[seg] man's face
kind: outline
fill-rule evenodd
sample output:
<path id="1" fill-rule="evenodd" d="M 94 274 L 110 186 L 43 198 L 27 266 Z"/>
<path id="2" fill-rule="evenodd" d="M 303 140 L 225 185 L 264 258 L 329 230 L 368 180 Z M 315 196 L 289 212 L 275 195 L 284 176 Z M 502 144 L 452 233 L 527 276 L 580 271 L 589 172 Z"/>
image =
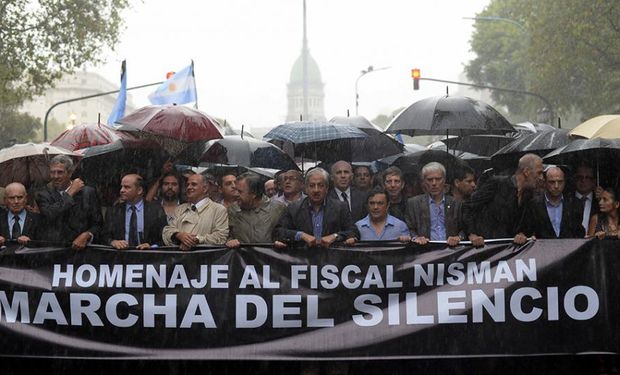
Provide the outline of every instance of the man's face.
<path id="1" fill-rule="evenodd" d="M 143 191 L 142 187 L 139 187 L 137 181 L 136 177 L 131 175 L 123 177 L 121 181 L 120 197 L 122 201 L 132 204 L 137 203 L 142 197 Z"/>
<path id="2" fill-rule="evenodd" d="M 336 163 L 332 169 L 332 178 L 335 187 L 342 191 L 343 191 L 350 187 L 352 180 L 352 170 L 350 164 L 343 162 Z"/>
<path id="3" fill-rule="evenodd" d="M 592 168 L 582 166 L 582 167 L 577 168 L 576 172 L 574 176 L 576 190 L 581 194 L 585 195 L 588 194 L 594 190 L 595 184 L 594 172 Z"/>
<path id="4" fill-rule="evenodd" d="M 431 197 L 436 198 L 440 197 L 444 193 L 445 183 L 445 177 L 441 171 L 429 171 L 424 175 L 423 182 L 425 189 Z"/>
<path id="5" fill-rule="evenodd" d="M 196 203 L 203 199 L 203 198 L 207 196 L 208 184 L 204 182 L 202 176 L 198 175 L 192 175 L 187 178 L 186 195 L 187 199 L 189 203 Z"/>
<path id="6" fill-rule="evenodd" d="M 302 191 L 303 185 L 302 178 L 300 174 L 292 171 L 288 171 L 290 172 L 283 173 L 281 177 L 282 178 L 283 190 L 284 194 L 289 195 L 293 195 L 297 194 Z"/>
<path id="7" fill-rule="evenodd" d="M 238 192 L 239 196 L 238 202 L 240 207 L 243 209 L 252 209 L 254 201 L 256 197 L 256 194 L 252 193 L 247 182 L 248 181 L 244 179 L 240 179 L 242 180 L 237 180 L 236 184 L 236 188 Z"/>
<path id="8" fill-rule="evenodd" d="M 19 214 L 24 208 L 26 204 L 27 197 L 25 191 L 22 189 L 13 188 L 5 190 L 4 201 L 5 204 L 12 214 Z"/>
<path id="9" fill-rule="evenodd" d="M 71 175 L 65 168 L 63 164 L 59 163 L 58 164 L 54 164 L 50 166 L 50 178 L 52 186 L 57 189 L 64 189 L 70 183 L 70 179 Z"/>
<path id="10" fill-rule="evenodd" d="M 308 197 L 312 204 L 322 204 L 327 194 L 328 190 L 328 185 L 322 175 L 318 174 L 315 174 L 310 176 L 308 180 L 308 184 L 306 187 L 306 193 Z"/>
<path id="11" fill-rule="evenodd" d="M 233 175 L 227 175 L 222 177 L 222 184 L 221 188 L 222 196 L 225 201 L 237 201 L 239 194 L 236 188 L 236 177 Z"/>
<path id="12" fill-rule="evenodd" d="M 368 203 L 368 211 L 370 216 L 373 221 L 379 221 L 383 220 L 387 217 L 388 211 L 389 206 L 388 201 L 386 194 L 376 194 L 369 198 Z"/>
<path id="13" fill-rule="evenodd" d="M 172 201 L 178 199 L 179 191 L 180 187 L 177 178 L 173 176 L 166 176 L 162 182 L 162 192 L 164 199 L 168 201 Z"/>
<path id="14" fill-rule="evenodd" d="M 455 179 L 454 183 L 456 188 L 460 193 L 463 196 L 467 198 L 471 196 L 471 195 L 475 189 L 476 185 L 474 175 L 470 173 L 466 173 L 465 177 L 461 180 Z"/>
<path id="15" fill-rule="evenodd" d="M 562 195 L 565 187 L 565 183 L 564 174 L 560 169 L 552 168 L 546 173 L 545 186 L 548 196 L 555 198 L 560 198 Z"/>
<path id="16" fill-rule="evenodd" d="M 403 188 L 403 181 L 400 176 L 395 174 L 391 174 L 384 177 L 384 186 L 389 196 L 393 199 L 397 199 L 400 195 Z"/>
<path id="17" fill-rule="evenodd" d="M 526 187 L 533 189 L 539 188 L 544 186 L 544 171 L 543 164 L 541 160 L 536 160 L 532 169 L 527 168 L 526 173 Z"/>
<path id="18" fill-rule="evenodd" d="M 269 180 L 265 182 L 264 186 L 265 194 L 269 197 L 273 197 L 276 193 L 275 181 L 273 180 Z"/>
<path id="19" fill-rule="evenodd" d="M 365 167 L 359 167 L 355 169 L 354 178 L 354 182 L 357 187 L 361 189 L 366 189 L 370 188 L 371 184 L 371 175 L 369 169 Z"/>

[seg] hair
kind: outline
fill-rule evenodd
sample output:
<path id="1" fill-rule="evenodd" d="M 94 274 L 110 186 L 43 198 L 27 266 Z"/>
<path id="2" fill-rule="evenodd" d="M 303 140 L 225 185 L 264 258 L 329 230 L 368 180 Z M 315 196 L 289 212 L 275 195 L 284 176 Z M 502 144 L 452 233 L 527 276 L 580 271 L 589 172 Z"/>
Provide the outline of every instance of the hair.
<path id="1" fill-rule="evenodd" d="M 532 170 L 534 169 L 534 165 L 539 159 L 542 163 L 542 160 L 538 155 L 530 153 L 523 155 L 519 160 L 517 170 L 518 173 L 524 171 L 522 170 L 528 169 Z"/>
<path id="2" fill-rule="evenodd" d="M 366 204 L 368 204 L 371 198 L 379 194 L 384 194 L 386 198 L 387 203 L 389 204 L 389 196 L 387 192 L 384 188 L 379 187 L 375 187 L 367 194 L 366 199 Z"/>
<path id="3" fill-rule="evenodd" d="M 60 154 L 62 155 L 57 155 L 52 158 L 49 163 L 50 166 L 58 164 L 62 164 L 66 172 L 72 172 L 74 167 L 74 165 L 73 161 L 69 156 Z"/>
<path id="4" fill-rule="evenodd" d="M 221 175 L 217 178 L 217 183 L 219 186 L 223 186 L 223 178 L 226 176 L 234 176 L 235 178 L 239 175 L 235 172 L 234 172 L 230 171 L 232 172 L 227 172 Z"/>
<path id="5" fill-rule="evenodd" d="M 471 167 L 464 165 L 463 165 L 459 167 L 452 173 L 454 173 L 453 178 L 453 182 L 457 180 L 461 181 L 465 179 L 469 173 L 475 177 L 475 172 Z"/>
<path id="6" fill-rule="evenodd" d="M 355 174 L 358 169 L 362 168 L 366 168 L 368 171 L 371 177 L 373 176 L 372 170 L 371 170 L 370 166 L 364 165 L 360 165 L 353 167 L 353 173 Z"/>
<path id="7" fill-rule="evenodd" d="M 174 177 L 179 185 L 181 184 L 181 179 L 177 172 L 168 172 L 163 175 L 162 174 L 161 180 L 165 179 L 167 177 Z"/>
<path id="8" fill-rule="evenodd" d="M 545 180 L 547 177 L 547 175 L 550 170 L 552 170 L 556 169 L 563 173 L 562 174 L 562 175 L 565 179 L 565 173 L 563 169 L 557 166 L 548 166 L 544 171 Z"/>
<path id="9" fill-rule="evenodd" d="M 610 193 L 614 202 L 616 202 L 620 200 L 620 191 L 616 188 L 610 186 L 610 187 L 603 188 L 603 191 Z"/>
<path id="10" fill-rule="evenodd" d="M 264 188 L 264 184 L 261 179 L 260 176 L 255 173 L 251 172 L 245 172 L 237 177 L 237 181 L 244 180 L 247 182 L 250 192 L 254 193 L 258 198 L 262 198 L 265 190 Z"/>
<path id="11" fill-rule="evenodd" d="M 423 166 L 422 170 L 421 171 L 421 176 L 423 180 L 425 178 L 424 177 L 427 173 L 432 172 L 441 172 L 445 180 L 446 174 L 446 170 L 444 166 L 440 163 L 436 162 L 430 162 Z"/>
<path id="12" fill-rule="evenodd" d="M 329 173 L 324 169 L 319 167 L 315 167 L 307 171 L 304 182 L 307 185 L 311 176 L 316 175 L 318 174 L 322 176 L 326 185 L 329 185 Z"/>
<path id="13" fill-rule="evenodd" d="M 131 176 L 135 176 L 136 181 L 135 182 L 135 186 L 137 187 L 141 187 L 145 193 L 147 189 L 145 186 L 143 178 L 139 174 L 135 173 L 127 173 L 129 174 L 125 174 L 123 177 Z"/>
<path id="14" fill-rule="evenodd" d="M 383 171 L 382 178 L 382 182 L 385 182 L 385 179 L 390 175 L 396 175 L 402 179 L 400 180 L 404 180 L 402 171 L 399 167 L 395 166 L 391 166 Z"/>
<path id="15" fill-rule="evenodd" d="M 332 164 L 330 170 L 333 175 L 334 173 L 334 169 L 335 169 L 337 165 L 341 164 L 345 164 L 346 165 L 353 171 L 351 164 L 348 162 L 343 160 L 339 160 Z"/>

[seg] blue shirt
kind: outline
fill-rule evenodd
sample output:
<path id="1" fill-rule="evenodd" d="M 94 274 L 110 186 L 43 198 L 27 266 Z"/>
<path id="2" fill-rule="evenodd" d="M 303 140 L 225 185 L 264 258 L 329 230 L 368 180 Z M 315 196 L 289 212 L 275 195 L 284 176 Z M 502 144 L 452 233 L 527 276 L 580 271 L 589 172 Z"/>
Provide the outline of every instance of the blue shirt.
<path id="1" fill-rule="evenodd" d="M 545 194 L 545 202 L 548 215 L 553 227 L 556 237 L 559 237 L 560 233 L 561 223 L 562 219 L 563 199 L 563 195 L 560 200 L 559 204 L 555 205 L 548 199 L 547 194 Z"/>
<path id="2" fill-rule="evenodd" d="M 20 213 L 16 215 L 19 217 L 20 234 L 21 233 L 23 232 L 26 216 L 26 210 L 22 209 Z M 8 220 L 7 221 L 9 228 L 9 235 L 11 235 L 12 229 L 13 226 L 15 221 L 14 218 L 15 214 L 13 213 L 9 210 L 7 216 Z"/>
<path id="3" fill-rule="evenodd" d="M 315 210 L 311 202 L 307 200 L 308 205 L 307 209 L 309 210 L 311 216 L 313 227 L 313 236 L 317 239 L 321 239 L 323 234 L 323 226 L 322 228 L 325 206 L 325 201 L 323 201 L 319 211 Z M 296 234 L 295 238 L 297 241 L 301 240 L 302 232 L 298 231 Z"/>
<path id="4" fill-rule="evenodd" d="M 409 230 L 405 222 L 391 215 L 387 216 L 384 227 L 379 236 L 370 222 L 370 216 L 369 215 L 355 223 L 360 235 L 360 240 L 365 241 L 388 240 L 398 240 L 400 236 L 410 236 Z"/>
<path id="5" fill-rule="evenodd" d="M 138 238 L 138 242 L 141 243 L 143 242 L 144 230 L 144 202 L 145 201 L 141 200 L 135 204 L 136 210 L 137 222 Z M 132 212 L 131 208 L 131 204 L 127 203 L 126 206 L 125 229 L 125 241 L 129 241 L 129 231 L 130 223 Z"/>
<path id="6" fill-rule="evenodd" d="M 448 238 L 446 236 L 445 219 L 445 194 L 442 198 L 438 206 L 433 199 L 429 196 L 429 207 L 431 224 L 430 241 L 444 241 Z"/>

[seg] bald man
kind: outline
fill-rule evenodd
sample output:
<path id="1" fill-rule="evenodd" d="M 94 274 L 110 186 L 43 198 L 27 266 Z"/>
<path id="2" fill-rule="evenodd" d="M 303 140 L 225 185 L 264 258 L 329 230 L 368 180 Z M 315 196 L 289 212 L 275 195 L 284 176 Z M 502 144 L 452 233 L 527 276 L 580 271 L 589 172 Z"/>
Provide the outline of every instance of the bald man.
<path id="1" fill-rule="evenodd" d="M 366 198 L 366 193 L 352 186 L 353 176 L 353 172 L 351 164 L 346 161 L 341 160 L 334 163 L 331 168 L 331 176 L 333 187 L 329 192 L 328 197 L 332 199 L 336 199 L 347 204 L 354 223 L 355 222 L 364 218 L 367 214 L 365 206 Z"/>
<path id="2" fill-rule="evenodd" d="M 5 187 L 4 202 L 7 210 L 0 209 L 0 245 L 4 245 L 8 242 L 15 242 L 21 245 L 25 245 L 31 240 L 37 238 L 37 232 L 39 225 L 39 215 L 34 213 L 28 212 L 25 208 L 27 201 L 27 192 L 25 187 L 20 183 L 11 183 Z"/>
<path id="3" fill-rule="evenodd" d="M 144 197 L 145 190 L 142 176 L 135 174 L 129 174 L 122 177 L 120 191 L 120 203 L 111 208 L 106 214 L 105 223 L 101 238 L 103 244 L 109 245 L 118 250 L 123 250 L 129 248 L 146 249 L 157 246 L 162 244 L 161 232 L 167 223 L 167 216 L 161 205 L 153 202 L 145 202 Z"/>

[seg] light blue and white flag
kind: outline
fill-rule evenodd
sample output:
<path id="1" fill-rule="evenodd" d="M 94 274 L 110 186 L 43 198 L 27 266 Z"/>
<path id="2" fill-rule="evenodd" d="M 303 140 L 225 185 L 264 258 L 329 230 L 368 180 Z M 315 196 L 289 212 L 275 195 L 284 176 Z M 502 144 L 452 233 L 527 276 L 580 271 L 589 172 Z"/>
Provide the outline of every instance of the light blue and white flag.
<path id="1" fill-rule="evenodd" d="M 169 79 L 160 85 L 155 92 L 151 93 L 148 97 L 151 103 L 156 105 L 169 104 L 183 104 L 197 101 L 197 97 L 195 80 L 192 61 L 192 64 L 177 72 Z"/>
<path id="2" fill-rule="evenodd" d="M 111 126 L 117 121 L 124 117 L 126 107 L 127 91 L 127 81 L 126 62 L 127 61 L 123 60 L 121 68 L 121 85 L 119 93 L 116 102 L 110 115 L 108 119 L 107 124 Z"/>

